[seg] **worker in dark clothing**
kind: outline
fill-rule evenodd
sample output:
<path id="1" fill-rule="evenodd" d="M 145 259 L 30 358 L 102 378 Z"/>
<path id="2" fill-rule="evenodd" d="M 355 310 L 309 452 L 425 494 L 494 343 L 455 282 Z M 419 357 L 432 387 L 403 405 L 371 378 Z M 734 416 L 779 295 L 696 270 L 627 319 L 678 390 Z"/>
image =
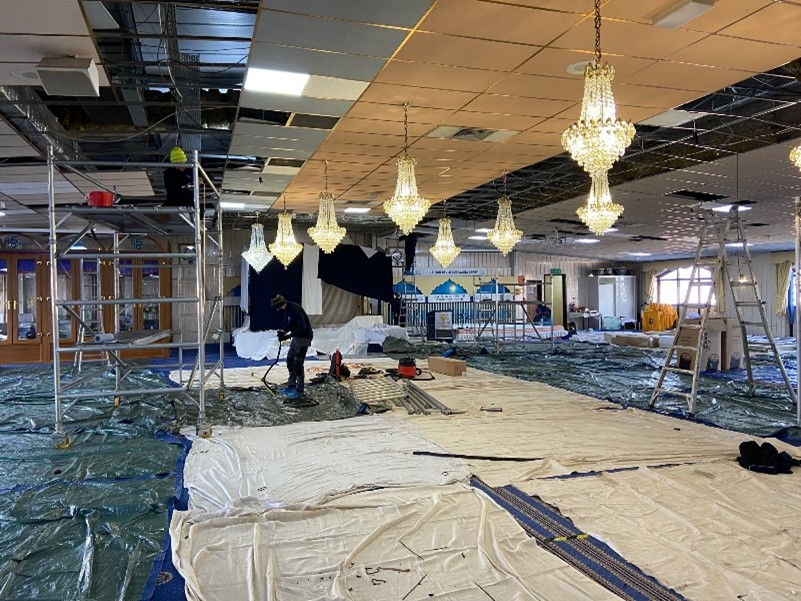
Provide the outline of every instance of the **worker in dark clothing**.
<path id="1" fill-rule="evenodd" d="M 400 292 L 395 292 L 394 296 L 391 302 L 392 325 L 400 325 L 400 318 L 403 306 L 403 301 Z"/>
<path id="2" fill-rule="evenodd" d="M 300 304 L 286 300 L 283 296 L 276 294 L 271 299 L 271 306 L 277 310 L 284 312 L 285 325 L 283 329 L 278 330 L 279 342 L 292 338 L 287 356 L 287 368 L 289 375 L 286 387 L 282 389 L 288 399 L 301 399 L 304 393 L 305 375 L 304 365 L 306 353 L 311 343 L 313 336 L 313 331 L 307 314 Z"/>
<path id="3" fill-rule="evenodd" d="M 187 164 L 187 158 L 185 153 L 181 147 L 177 146 L 171 150 L 169 157 L 170 163 L 174 166 L 164 170 L 164 184 L 166 191 L 166 200 L 163 206 L 179 206 L 190 207 L 194 206 L 194 190 L 193 173 Z"/>

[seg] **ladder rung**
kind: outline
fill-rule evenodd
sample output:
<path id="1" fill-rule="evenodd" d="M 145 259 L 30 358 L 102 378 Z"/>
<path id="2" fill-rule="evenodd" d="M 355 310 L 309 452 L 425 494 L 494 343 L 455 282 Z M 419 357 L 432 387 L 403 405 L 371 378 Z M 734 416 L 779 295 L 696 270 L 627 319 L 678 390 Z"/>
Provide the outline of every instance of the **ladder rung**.
<path id="1" fill-rule="evenodd" d="M 701 329 L 701 325 L 699 324 L 682 324 L 678 325 L 679 329 L 698 330 Z"/>
<path id="2" fill-rule="evenodd" d="M 752 280 L 730 280 L 730 285 L 734 287 L 756 286 L 756 282 Z"/>
<path id="3" fill-rule="evenodd" d="M 759 321 L 760 322 L 748 321 L 742 321 L 740 322 L 742 326 L 764 326 L 763 322 Z"/>
<path id="4" fill-rule="evenodd" d="M 668 371 L 678 373 L 694 374 L 696 370 L 677 367 L 670 366 L 666 366 L 662 368 L 666 371 Z"/>
<path id="5" fill-rule="evenodd" d="M 765 302 L 763 301 L 744 301 L 736 300 L 735 303 L 736 306 L 744 306 L 742 307 L 751 306 L 760 306 L 765 304 Z"/>
<path id="6" fill-rule="evenodd" d="M 671 347 L 674 350 L 681 350 L 696 351 L 700 350 L 697 347 L 693 346 L 685 346 L 675 345 Z"/>
<path id="7" fill-rule="evenodd" d="M 677 391 L 671 389 L 663 388 L 656 388 L 654 393 L 666 393 L 676 395 L 684 396 L 689 398 L 691 395 L 690 393 L 686 393 Z"/>

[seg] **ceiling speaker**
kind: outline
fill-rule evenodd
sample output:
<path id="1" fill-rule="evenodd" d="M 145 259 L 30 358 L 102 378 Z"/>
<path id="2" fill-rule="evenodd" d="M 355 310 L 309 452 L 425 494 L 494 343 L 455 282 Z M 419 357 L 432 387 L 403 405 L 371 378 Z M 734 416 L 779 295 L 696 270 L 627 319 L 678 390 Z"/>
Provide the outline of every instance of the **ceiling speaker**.
<path id="1" fill-rule="evenodd" d="M 99 96 L 99 76 L 97 67 L 92 58 L 58 57 L 45 57 L 35 68 L 47 95 L 68 96 Z"/>

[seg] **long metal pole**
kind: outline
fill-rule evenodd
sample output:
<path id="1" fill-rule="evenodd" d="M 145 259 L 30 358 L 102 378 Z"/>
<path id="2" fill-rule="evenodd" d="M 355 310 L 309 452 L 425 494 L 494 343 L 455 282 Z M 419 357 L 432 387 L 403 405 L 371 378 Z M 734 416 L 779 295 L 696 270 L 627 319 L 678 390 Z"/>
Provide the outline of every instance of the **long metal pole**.
<path id="1" fill-rule="evenodd" d="M 195 224 L 194 234 L 195 238 L 195 249 L 199 256 L 195 262 L 196 287 L 198 300 L 197 315 L 197 336 L 198 340 L 197 361 L 199 376 L 198 380 L 199 388 L 199 398 L 198 434 L 204 434 L 206 429 L 205 384 L 206 375 L 205 368 L 205 339 L 204 335 L 205 329 L 205 294 L 204 271 L 206 264 L 204 225 L 202 210 L 200 204 L 199 175 L 199 159 L 197 149 L 193 153 L 193 197 Z"/>
<path id="2" fill-rule="evenodd" d="M 49 228 L 49 272 L 51 316 L 51 332 L 53 352 L 52 362 L 53 366 L 55 410 L 55 430 L 56 444 L 60 446 L 68 446 L 68 441 L 64 431 L 61 398 L 60 363 L 60 356 L 58 351 L 59 339 L 58 315 L 56 303 L 57 295 L 57 246 L 56 225 L 53 146 L 48 146 L 47 160 L 48 164 L 48 206 Z"/>
<path id="3" fill-rule="evenodd" d="M 794 317 L 794 332 L 796 340 L 796 395 L 797 417 L 797 426 L 801 427 L 801 377 L 799 377 L 799 363 L 801 363 L 801 313 L 799 305 L 799 298 L 801 296 L 801 198 L 797 196 L 794 200 L 795 208 L 795 259 L 794 263 L 795 275 L 794 281 L 795 287 L 794 292 L 794 302 L 795 306 Z"/>

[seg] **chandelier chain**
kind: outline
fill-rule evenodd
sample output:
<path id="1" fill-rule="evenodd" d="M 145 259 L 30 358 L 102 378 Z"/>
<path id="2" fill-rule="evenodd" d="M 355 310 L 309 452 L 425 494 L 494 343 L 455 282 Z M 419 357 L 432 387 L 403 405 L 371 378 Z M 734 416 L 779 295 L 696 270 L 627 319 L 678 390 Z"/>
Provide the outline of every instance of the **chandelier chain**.
<path id="1" fill-rule="evenodd" d="M 407 154 L 408 146 L 408 113 L 409 103 L 405 102 L 403 105 L 404 111 L 404 156 L 408 155 Z"/>
<path id="2" fill-rule="evenodd" d="M 595 0 L 595 20 L 594 24 L 595 28 L 595 54 L 596 62 L 600 65 L 602 56 L 601 53 L 601 21 L 600 4 L 600 0 Z"/>
<path id="3" fill-rule="evenodd" d="M 326 158 L 324 161 L 324 172 L 325 188 L 325 192 L 328 192 L 328 161 Z"/>

